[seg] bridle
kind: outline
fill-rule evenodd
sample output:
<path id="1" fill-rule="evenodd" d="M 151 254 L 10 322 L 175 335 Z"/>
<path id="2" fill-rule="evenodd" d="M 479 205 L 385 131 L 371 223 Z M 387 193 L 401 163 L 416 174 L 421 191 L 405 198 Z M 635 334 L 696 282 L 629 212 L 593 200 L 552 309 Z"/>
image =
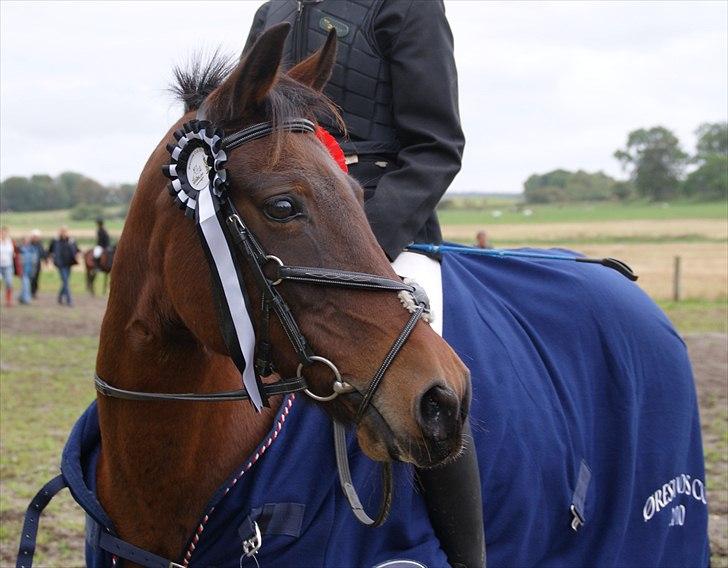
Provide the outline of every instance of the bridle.
<path id="1" fill-rule="evenodd" d="M 270 325 L 271 313 L 276 316 L 297 356 L 299 363 L 295 377 L 262 384 L 261 393 L 265 402 L 271 396 L 302 391 L 318 402 L 330 402 L 340 395 L 355 392 L 355 388 L 343 379 L 336 365 L 328 359 L 315 354 L 298 325 L 291 309 L 279 291 L 279 286 L 286 282 L 296 282 L 315 285 L 388 292 L 409 296 L 411 301 L 402 303 L 411 314 L 389 349 L 362 396 L 355 418 L 357 424 L 363 419 L 387 371 L 406 342 L 419 319 L 429 313 L 429 304 L 423 289 L 418 284 L 366 273 L 316 267 L 291 266 L 284 263 L 279 257 L 267 254 L 257 238 L 244 222 L 229 196 L 225 195 L 220 201 L 227 235 L 239 254 L 244 258 L 261 297 L 261 314 L 256 336 L 255 371 L 258 377 L 267 377 L 275 372 L 270 341 Z M 386 519 L 391 502 L 391 465 L 386 462 L 383 467 L 384 490 L 379 514 L 373 519 L 366 514 L 354 488 L 348 464 L 345 428 L 339 421 L 334 420 L 334 441 L 341 485 L 356 517 L 365 525 L 378 526 Z M 95 373 L 95 388 L 104 396 L 133 401 L 178 401 L 213 402 L 249 400 L 250 396 L 245 388 L 211 393 L 168 393 L 127 390 L 113 387 Z M 268 136 L 277 129 L 291 132 L 314 133 L 316 127 L 311 121 L 299 118 L 285 121 L 277 126 L 270 122 L 260 123 L 235 132 L 221 139 L 220 146 L 226 153 L 249 141 Z M 304 369 L 316 363 L 324 365 L 332 371 L 334 378 L 331 394 L 320 396 L 311 391 L 303 374 Z"/>

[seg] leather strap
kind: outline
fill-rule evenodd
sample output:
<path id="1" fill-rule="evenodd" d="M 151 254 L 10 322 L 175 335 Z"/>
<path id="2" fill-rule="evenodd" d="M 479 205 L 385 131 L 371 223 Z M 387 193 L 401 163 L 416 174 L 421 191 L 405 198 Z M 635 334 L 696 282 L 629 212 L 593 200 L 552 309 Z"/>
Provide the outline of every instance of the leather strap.
<path id="1" fill-rule="evenodd" d="M 33 559 L 36 546 L 36 540 L 40 517 L 42 512 L 56 494 L 68 485 L 60 474 L 44 485 L 44 486 L 34 497 L 28 507 L 25 516 L 16 564 L 16 568 L 31 568 L 33 563 Z"/>
<path id="2" fill-rule="evenodd" d="M 360 405 L 356 415 L 355 422 L 359 423 L 363 417 L 377 390 L 386 372 L 405 343 L 425 309 L 424 305 L 419 305 L 416 310 L 412 313 L 407 323 L 393 344 L 371 381 Z"/>
<path id="3" fill-rule="evenodd" d="M 138 547 L 120 538 L 116 537 L 101 529 L 99 530 L 97 543 L 98 547 L 114 555 L 144 567 L 145 568 L 173 568 L 182 567 L 182 564 L 174 562 Z M 92 520 L 87 522 L 96 522 Z"/>
<path id="4" fill-rule="evenodd" d="M 349 465 L 345 426 L 335 419 L 333 421 L 334 442 L 337 466 L 341 488 L 349 503 L 351 509 L 357 519 L 363 524 L 370 527 L 378 527 L 385 521 L 391 508 L 392 500 L 392 467 L 390 462 L 382 462 L 382 470 L 383 492 L 379 511 L 374 519 L 366 513 L 354 486 Z"/>
<path id="5" fill-rule="evenodd" d="M 277 277 L 282 280 L 288 280 L 334 286 L 377 290 L 414 292 L 414 287 L 399 280 L 363 273 L 342 270 L 291 266 L 278 266 Z"/>
<path id="6" fill-rule="evenodd" d="M 167 400 L 178 401 L 213 402 L 248 400 L 249 396 L 246 390 L 242 389 L 204 394 L 194 393 L 165 393 L 147 392 L 126 390 L 111 386 L 95 373 L 94 380 L 96 390 L 103 395 L 126 400 L 145 401 L 163 401 Z M 269 396 L 301 391 L 307 388 L 306 380 L 302 377 L 296 377 L 291 379 L 281 380 L 274 383 L 264 385 L 264 393 Z"/>
<path id="7" fill-rule="evenodd" d="M 229 151 L 250 141 L 265 137 L 275 131 L 279 131 L 315 133 L 316 128 L 314 123 L 309 120 L 301 118 L 285 120 L 280 124 L 275 125 L 271 122 L 267 122 L 256 124 L 229 135 L 224 138 L 222 142 L 222 146 L 224 150 Z M 198 119 L 200 115 L 200 111 L 198 111 Z"/>

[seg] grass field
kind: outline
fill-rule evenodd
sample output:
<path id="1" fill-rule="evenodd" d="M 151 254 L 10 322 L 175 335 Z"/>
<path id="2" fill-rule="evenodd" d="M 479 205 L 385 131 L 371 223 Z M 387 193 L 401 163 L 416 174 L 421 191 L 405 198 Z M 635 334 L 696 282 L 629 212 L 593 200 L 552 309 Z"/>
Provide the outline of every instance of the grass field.
<path id="1" fill-rule="evenodd" d="M 502 203 L 480 210 L 445 210 L 440 213 L 445 239 L 471 245 L 478 230 L 487 230 L 492 246 L 504 248 L 535 247 L 544 248 L 559 247 L 578 251 L 591 256 L 614 257 L 627 262 L 640 277 L 639 283 L 653 298 L 666 300 L 672 298 L 674 263 L 675 256 L 680 256 L 682 265 L 682 298 L 720 300 L 728 297 L 728 214 L 725 203 L 678 203 L 669 206 L 639 203 L 629 205 L 607 204 L 534 207 L 529 217 L 518 211 L 519 205 Z M 502 216 L 492 217 L 493 210 L 502 211 Z"/>
<path id="2" fill-rule="evenodd" d="M 443 225 L 488 225 L 550 223 L 592 222 L 650 220 L 695 219 L 725 219 L 728 215 L 727 204 L 720 202 L 696 203 L 687 202 L 665 203 L 633 202 L 629 203 L 615 203 L 609 202 L 554 205 L 522 205 L 515 201 L 508 201 L 501 198 L 491 202 L 486 197 L 481 201 L 473 200 L 472 204 L 465 202 L 462 208 L 441 209 L 437 211 Z"/>

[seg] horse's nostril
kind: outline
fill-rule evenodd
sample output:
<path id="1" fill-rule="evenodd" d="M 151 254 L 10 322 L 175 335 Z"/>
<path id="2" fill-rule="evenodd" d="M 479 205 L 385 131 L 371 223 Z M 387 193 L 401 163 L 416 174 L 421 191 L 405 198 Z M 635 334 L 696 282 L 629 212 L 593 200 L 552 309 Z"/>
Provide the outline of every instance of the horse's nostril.
<path id="1" fill-rule="evenodd" d="M 441 386 L 434 386 L 423 394 L 419 406 L 419 422 L 425 435 L 438 441 L 446 440 L 458 432 L 462 422 L 460 414 L 460 406 L 458 398 L 451 389 Z"/>

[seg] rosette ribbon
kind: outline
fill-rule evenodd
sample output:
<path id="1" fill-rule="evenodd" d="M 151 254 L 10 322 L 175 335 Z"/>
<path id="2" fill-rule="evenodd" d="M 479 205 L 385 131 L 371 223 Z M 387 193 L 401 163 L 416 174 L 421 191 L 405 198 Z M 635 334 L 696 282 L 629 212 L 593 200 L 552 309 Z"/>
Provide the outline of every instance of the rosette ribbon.
<path id="1" fill-rule="evenodd" d="M 176 143 L 166 146 L 171 156 L 170 164 L 163 167 L 163 173 L 170 179 L 169 190 L 177 206 L 184 210 L 186 216 L 195 220 L 197 228 L 213 277 L 213 292 L 216 302 L 221 331 L 230 355 L 242 376 L 244 386 L 256 410 L 260 410 L 267 402 L 262 394 L 263 386 L 254 364 L 256 340 L 250 314 L 250 303 L 241 273 L 232 252 L 236 248 L 226 227 L 226 216 L 236 210 L 227 196 L 226 150 L 231 150 L 247 142 L 269 135 L 275 129 L 271 123 L 260 123 L 226 136 L 223 131 L 208 121 L 196 119 L 184 124 L 182 128 L 174 132 Z M 343 153 L 337 142 L 329 133 L 305 119 L 290 119 L 279 126 L 283 130 L 314 133 L 343 171 L 347 171 Z"/>
<path id="2" fill-rule="evenodd" d="M 227 156 L 223 148 L 224 133 L 208 121 L 192 120 L 174 133 L 176 144 L 167 146 L 171 156 L 170 164 L 162 169 L 164 173 L 170 180 L 169 190 L 177 206 L 184 210 L 186 216 L 194 219 L 212 273 L 213 287 L 222 334 L 230 355 L 242 376 L 243 383 L 255 408 L 259 411 L 265 403 L 261 395 L 262 385 L 254 370 L 255 336 L 250 314 L 250 302 L 246 292 L 242 275 L 233 257 L 234 247 L 225 228 L 225 221 L 221 206 L 225 200 Z"/>

